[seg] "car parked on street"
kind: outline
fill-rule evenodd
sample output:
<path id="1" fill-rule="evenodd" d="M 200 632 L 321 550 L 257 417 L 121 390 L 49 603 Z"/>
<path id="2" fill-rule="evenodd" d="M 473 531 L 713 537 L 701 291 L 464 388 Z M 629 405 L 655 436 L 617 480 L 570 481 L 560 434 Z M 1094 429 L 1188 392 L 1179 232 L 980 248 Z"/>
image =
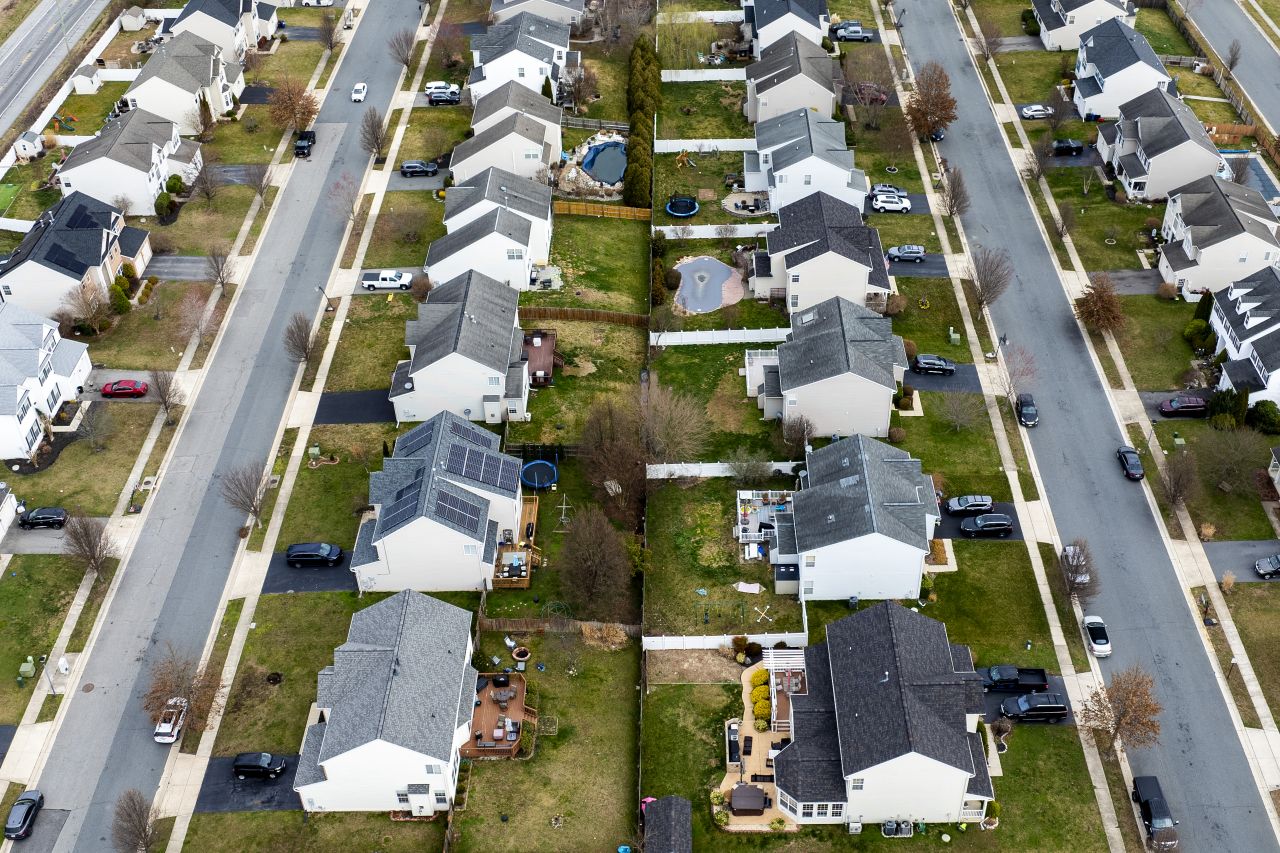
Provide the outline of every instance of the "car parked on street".
<path id="1" fill-rule="evenodd" d="M 20 529 L 26 530 L 37 528 L 44 528 L 61 529 L 67 521 L 68 515 L 67 510 L 57 507 L 39 507 L 23 513 L 18 520 Z"/>
<path id="2" fill-rule="evenodd" d="M 1052 145 L 1052 152 L 1053 156 L 1079 156 L 1083 154 L 1084 150 L 1084 145 L 1082 141 L 1071 139 L 1056 139 Z"/>
<path id="3" fill-rule="evenodd" d="M 932 373 L 950 376 L 955 373 L 955 364 L 948 359 L 934 354 L 920 353 L 913 360 L 911 367 L 912 372 L 918 374 Z"/>
<path id="4" fill-rule="evenodd" d="M 908 262 L 920 263 L 925 259 L 926 251 L 924 246 L 917 244 L 904 244 L 906 245 L 893 246 L 887 251 L 886 256 L 890 261 L 897 262 Z"/>
<path id="5" fill-rule="evenodd" d="M 149 390 L 149 386 L 147 382 L 125 379 L 104 383 L 100 390 L 101 396 L 105 398 L 138 398 L 145 397 Z"/>
<path id="6" fill-rule="evenodd" d="M 906 197 L 910 194 L 906 190 L 895 185 L 883 183 L 878 183 L 871 186 L 871 195 L 897 195 L 902 197 Z"/>
<path id="7" fill-rule="evenodd" d="M 438 175 L 439 171 L 439 167 L 435 162 L 418 160 L 407 160 L 402 163 L 399 170 L 402 177 L 408 178 L 413 177 L 432 177 Z"/>
<path id="8" fill-rule="evenodd" d="M 367 96 L 368 87 L 366 83 L 361 82 L 354 85 L 351 95 L 351 102 L 363 102 Z"/>
<path id="9" fill-rule="evenodd" d="M 1105 623 L 1099 616 L 1087 615 L 1082 619 L 1082 624 L 1089 651 L 1099 658 L 1109 657 L 1113 651 Z"/>
<path id="10" fill-rule="evenodd" d="M 994 511 L 995 503 L 990 495 L 966 495 L 951 498 L 946 502 L 945 507 L 947 514 L 953 516 L 974 516 Z"/>
<path id="11" fill-rule="evenodd" d="M 1060 555 L 1060 566 L 1068 581 L 1075 586 L 1079 586 L 1090 583 L 1091 578 L 1089 562 L 1084 552 L 1079 545 L 1071 543 L 1064 546 Z"/>
<path id="12" fill-rule="evenodd" d="M 239 781 L 248 778 L 259 778 L 274 779 L 283 774 L 287 766 L 286 759 L 267 753 L 239 753 L 235 758 L 233 764 L 233 774 Z"/>
<path id="13" fill-rule="evenodd" d="M 153 737 L 157 743 L 168 744 L 175 743 L 181 735 L 189 707 L 188 699 L 180 697 L 173 697 L 168 700 L 155 727 Z"/>
<path id="14" fill-rule="evenodd" d="M 1135 448 L 1128 446 L 1122 446 L 1117 449 L 1116 454 L 1125 477 L 1132 481 L 1141 481 L 1145 475 L 1140 456 Z"/>
<path id="15" fill-rule="evenodd" d="M 873 31 L 864 29 L 861 22 L 856 20 L 842 22 L 830 29 L 831 38 L 835 41 L 855 41 L 870 42 L 873 38 Z"/>
<path id="16" fill-rule="evenodd" d="M 1066 719 L 1070 712 L 1065 697 L 1056 693 L 1031 693 L 1006 699 L 999 705 L 1002 716 L 1024 722 L 1046 722 L 1055 723 Z"/>
<path id="17" fill-rule="evenodd" d="M 1023 119 L 1042 119 L 1047 118 L 1053 115 L 1053 111 L 1050 107 L 1040 104 L 1032 104 L 1021 108 L 1021 115 Z"/>
<path id="18" fill-rule="evenodd" d="M 912 207 L 909 199 L 898 195 L 883 195 L 873 195 L 871 203 L 872 209 L 877 212 L 893 212 L 910 213 Z"/>
<path id="19" fill-rule="evenodd" d="M 960 529 L 961 534 L 968 538 L 993 538 L 1006 538 L 1013 532 L 1014 523 L 1011 516 L 1001 513 L 989 513 L 972 517 L 966 518 L 961 522 Z"/>
<path id="20" fill-rule="evenodd" d="M 1265 580 L 1269 580 L 1280 575 L 1280 555 L 1273 555 L 1261 559 L 1255 562 L 1254 566 L 1254 570 L 1257 576 Z"/>
<path id="21" fill-rule="evenodd" d="M 334 544 L 313 542 L 311 543 L 297 543 L 289 545 L 286 550 L 286 559 L 287 565 L 293 568 L 308 567 L 335 566 L 342 561 L 344 553 L 342 548 Z"/>
<path id="22" fill-rule="evenodd" d="M 1039 422 L 1038 409 L 1031 393 L 1021 393 L 1016 396 L 1015 408 L 1018 420 L 1021 425 L 1028 428 L 1035 427 Z"/>
<path id="23" fill-rule="evenodd" d="M 445 105 L 450 106 L 459 104 L 461 99 L 460 92 L 454 91 L 444 91 L 442 92 L 432 92 L 427 95 L 428 104 L 431 106 Z"/>
<path id="24" fill-rule="evenodd" d="M 1173 818 L 1157 777 L 1153 776 L 1138 776 L 1133 779 L 1131 795 L 1133 802 L 1137 803 L 1150 848 L 1157 850 L 1171 850 L 1179 847 L 1179 838 L 1175 828 L 1179 822 Z"/>
<path id="25" fill-rule="evenodd" d="M 1170 399 L 1160 402 L 1159 411 L 1162 417 L 1172 418 L 1176 417 L 1191 418 L 1203 418 L 1208 416 L 1208 401 L 1203 397 L 1191 394 L 1180 394 Z"/>
<path id="26" fill-rule="evenodd" d="M 935 142 L 942 141 L 945 137 L 945 130 L 941 128 L 932 131 L 929 135 L 929 139 Z"/>
<path id="27" fill-rule="evenodd" d="M 9 839 L 24 839 L 29 836 L 37 816 L 44 804 L 44 797 L 40 791 L 32 789 L 24 791 L 11 806 L 6 819 L 4 838 Z"/>
<path id="28" fill-rule="evenodd" d="M 294 156 L 297 158 L 309 158 L 314 147 L 317 141 L 317 136 L 314 130 L 303 130 L 298 132 L 297 137 L 294 142 Z"/>

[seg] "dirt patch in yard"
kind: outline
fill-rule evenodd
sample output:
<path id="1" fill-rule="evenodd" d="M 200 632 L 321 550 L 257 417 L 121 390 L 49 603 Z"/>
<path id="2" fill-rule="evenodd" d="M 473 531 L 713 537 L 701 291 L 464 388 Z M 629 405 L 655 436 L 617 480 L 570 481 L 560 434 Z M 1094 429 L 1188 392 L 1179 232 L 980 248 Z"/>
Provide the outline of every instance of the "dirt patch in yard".
<path id="1" fill-rule="evenodd" d="M 739 683 L 742 669 L 736 662 L 725 657 L 716 649 L 688 649 L 684 650 L 661 650 L 649 651 L 646 656 L 647 678 L 650 684 L 674 684 Z"/>

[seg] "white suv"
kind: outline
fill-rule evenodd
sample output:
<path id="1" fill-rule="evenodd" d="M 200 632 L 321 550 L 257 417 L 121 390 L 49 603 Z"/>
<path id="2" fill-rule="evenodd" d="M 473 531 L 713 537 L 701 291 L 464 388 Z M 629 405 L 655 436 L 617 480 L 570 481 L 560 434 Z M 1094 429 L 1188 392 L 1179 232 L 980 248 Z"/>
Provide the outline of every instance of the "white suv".
<path id="1" fill-rule="evenodd" d="M 425 84 L 423 92 L 429 95 L 435 93 L 447 93 L 451 92 L 456 93 L 461 92 L 457 84 L 450 84 L 444 81 L 432 81 Z"/>
<path id="2" fill-rule="evenodd" d="M 878 212 L 898 212 L 909 213 L 911 210 L 911 203 L 909 199 L 898 195 L 881 194 L 873 196 L 871 204 L 872 209 Z"/>

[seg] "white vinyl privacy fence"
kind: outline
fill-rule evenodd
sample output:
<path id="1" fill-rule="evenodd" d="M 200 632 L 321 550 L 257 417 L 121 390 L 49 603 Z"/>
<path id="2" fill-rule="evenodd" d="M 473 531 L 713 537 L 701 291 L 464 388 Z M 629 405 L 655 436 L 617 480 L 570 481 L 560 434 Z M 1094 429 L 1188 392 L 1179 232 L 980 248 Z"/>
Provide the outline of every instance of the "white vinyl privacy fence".
<path id="1" fill-rule="evenodd" d="M 713 462 L 715 463 L 674 463 L 650 464 L 646 466 L 646 478 L 652 480 L 690 478 L 710 478 L 734 476 L 732 463 Z M 795 461 L 776 461 L 768 463 L 773 473 L 790 475 L 799 463 Z"/>
<path id="2" fill-rule="evenodd" d="M 757 329 L 736 329 L 681 332 L 649 332 L 649 346 L 681 346 L 711 344 L 746 343 L 767 343 L 784 341 L 791 332 L 790 328 L 761 328 Z"/>

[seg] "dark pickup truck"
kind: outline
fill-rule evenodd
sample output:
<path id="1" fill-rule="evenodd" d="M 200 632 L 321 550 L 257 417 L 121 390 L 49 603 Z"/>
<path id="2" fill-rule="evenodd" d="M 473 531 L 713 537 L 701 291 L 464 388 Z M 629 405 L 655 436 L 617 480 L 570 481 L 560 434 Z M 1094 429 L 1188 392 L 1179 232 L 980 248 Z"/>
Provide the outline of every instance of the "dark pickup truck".
<path id="1" fill-rule="evenodd" d="M 1035 693 L 1046 690 L 1049 686 L 1046 669 L 1023 668 L 1007 665 L 998 665 L 981 669 L 984 691 L 995 692 Z"/>
<path id="2" fill-rule="evenodd" d="M 303 158 L 309 157 L 316 142 L 316 133 L 311 130 L 303 130 L 298 133 L 298 136 L 294 143 L 294 157 Z"/>

